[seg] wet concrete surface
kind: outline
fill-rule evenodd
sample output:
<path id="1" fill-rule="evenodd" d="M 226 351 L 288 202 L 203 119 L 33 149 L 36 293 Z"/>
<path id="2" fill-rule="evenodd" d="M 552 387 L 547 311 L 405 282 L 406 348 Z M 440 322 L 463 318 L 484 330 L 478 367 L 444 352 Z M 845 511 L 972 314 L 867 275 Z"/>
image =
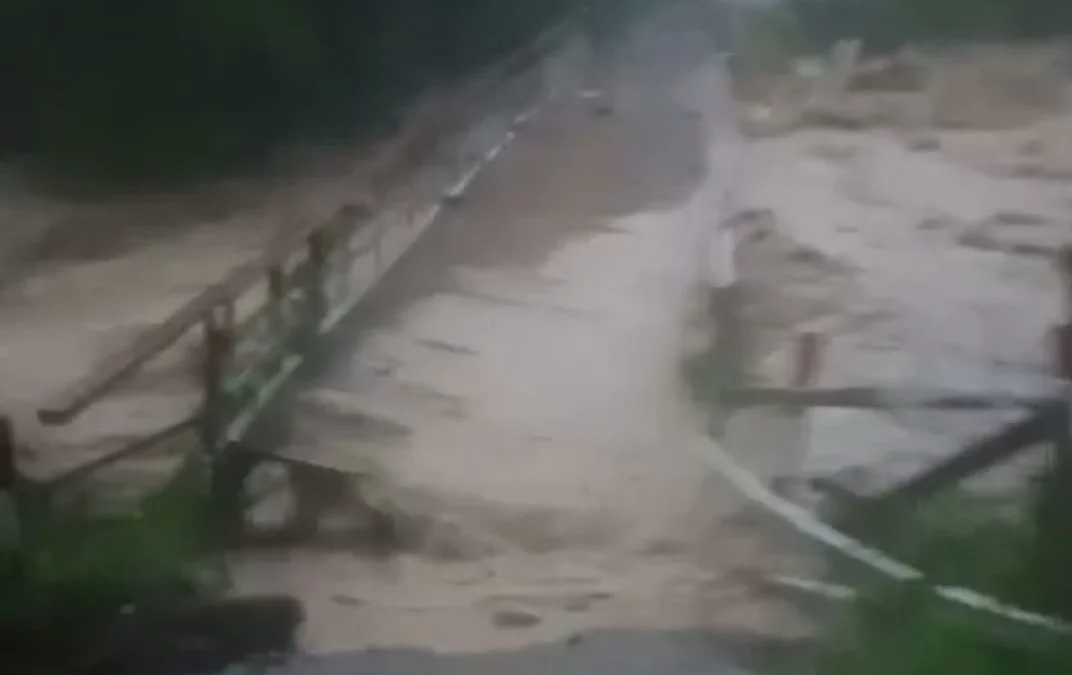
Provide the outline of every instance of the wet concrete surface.
<path id="1" fill-rule="evenodd" d="M 777 664 L 803 663 L 807 653 L 806 643 L 791 641 L 757 641 L 746 636 L 718 635 L 696 631 L 623 631 L 579 633 L 564 641 L 517 650 L 492 653 L 443 656 L 429 651 L 412 649 L 388 649 L 297 658 L 285 664 L 258 671 L 271 675 L 494 675 L 600 675 L 745 675 L 763 672 Z M 244 675 L 252 669 L 236 667 L 224 672 L 228 675 Z"/>

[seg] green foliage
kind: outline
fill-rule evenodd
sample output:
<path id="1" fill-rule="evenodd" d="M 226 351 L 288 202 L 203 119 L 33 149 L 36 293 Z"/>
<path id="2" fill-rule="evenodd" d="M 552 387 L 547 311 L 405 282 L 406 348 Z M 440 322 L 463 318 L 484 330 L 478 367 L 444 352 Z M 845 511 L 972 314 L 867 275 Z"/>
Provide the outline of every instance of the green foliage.
<path id="1" fill-rule="evenodd" d="M 971 673 L 975 675 L 1058 675 L 1067 671 L 1072 648 L 1068 640 L 1039 632 L 1031 636 L 1007 635 L 987 628 L 980 615 L 961 613 L 937 598 L 921 585 L 878 584 L 865 590 L 852 609 L 837 623 L 818 655 L 815 670 L 816 675 L 932 675 L 936 673 Z"/>
<path id="2" fill-rule="evenodd" d="M 211 591 L 208 573 L 216 571 L 205 534 L 201 475 L 192 465 L 158 491 L 148 496 L 133 514 L 89 516 L 74 507 L 56 508 L 36 516 L 19 552 L 0 562 L 0 651 L 11 666 L 51 663 L 70 657 L 84 646 L 83 642 L 129 606 L 142 608 L 165 605 L 181 598 Z"/>
<path id="3" fill-rule="evenodd" d="M 859 574 L 842 565 L 834 565 L 834 575 L 839 581 L 856 584 L 860 588 L 858 601 L 836 620 L 817 655 L 816 675 L 838 675 L 865 672 L 880 675 L 920 675 L 961 672 L 985 675 L 1054 675 L 1067 672 L 1067 664 L 1072 662 L 1072 640 L 1036 629 L 1012 630 L 982 612 L 963 609 L 937 597 L 922 583 L 906 584 Z M 1036 536 L 1027 516 L 1026 504 L 957 494 L 943 498 L 904 517 L 873 541 L 879 548 L 925 572 L 929 583 L 970 588 L 1020 607 L 1041 611 L 1047 583 L 1036 572 L 1032 553 Z"/>

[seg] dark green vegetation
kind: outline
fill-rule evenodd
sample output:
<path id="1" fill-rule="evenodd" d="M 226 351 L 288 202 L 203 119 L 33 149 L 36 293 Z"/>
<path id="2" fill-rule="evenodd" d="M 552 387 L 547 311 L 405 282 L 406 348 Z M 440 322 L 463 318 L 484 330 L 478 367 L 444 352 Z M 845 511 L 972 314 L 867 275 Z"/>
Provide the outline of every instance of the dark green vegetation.
<path id="1" fill-rule="evenodd" d="M 22 550 L 0 554 L 0 653 L 4 654 L 6 673 L 35 672 L 45 665 L 66 666 L 83 658 L 96 640 L 127 609 L 150 610 L 214 591 L 222 568 L 208 547 L 198 472 L 191 469 L 179 473 L 171 482 L 145 498 L 136 510 L 119 515 L 88 515 L 79 507 L 57 507 L 32 518 L 33 527 L 24 533 Z"/>
<path id="2" fill-rule="evenodd" d="M 578 0 L 258 0 L 158 0 L 153 2 L 85 0 L 8 0 L 0 5 L 0 87 L 4 101 L 0 115 L 0 153 L 28 153 L 53 169 L 97 179 L 170 178 L 195 175 L 252 157 L 282 138 L 346 135 L 390 122 L 399 109 L 422 87 L 470 72 L 530 38 L 565 15 Z"/>
<path id="3" fill-rule="evenodd" d="M 856 603 L 836 619 L 829 635 L 819 650 L 816 674 L 835 675 L 864 672 L 880 675 L 920 675 L 942 672 L 968 672 L 983 675 L 1056 675 L 1068 672 L 1072 659 L 1072 637 L 1002 621 L 981 612 L 961 608 L 934 595 L 926 584 L 905 584 L 879 579 L 843 564 L 833 565 L 835 580 L 855 584 L 861 593 Z M 1029 498 L 1018 502 L 954 493 L 900 517 L 870 539 L 883 550 L 925 572 L 928 583 L 970 588 L 1022 608 L 1066 618 L 1072 617 L 1072 605 L 1060 589 L 1060 580 L 1045 573 L 1046 559 L 1054 555 L 1067 562 L 1072 551 L 1072 541 L 1052 542 L 1040 549 Z"/>

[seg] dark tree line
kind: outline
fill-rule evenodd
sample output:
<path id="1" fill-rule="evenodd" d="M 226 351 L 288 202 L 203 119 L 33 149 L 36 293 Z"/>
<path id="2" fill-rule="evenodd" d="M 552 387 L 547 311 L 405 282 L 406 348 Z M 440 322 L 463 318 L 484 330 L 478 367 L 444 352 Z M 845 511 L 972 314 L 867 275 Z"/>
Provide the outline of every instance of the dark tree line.
<path id="1" fill-rule="evenodd" d="M 5 0 L 0 6 L 0 153 L 26 153 L 62 170 L 124 178 L 194 174 L 247 156 L 300 129 L 324 129 L 329 123 L 348 131 L 388 114 L 427 82 L 465 73 L 535 35 L 579 0 L 171 0 Z"/>

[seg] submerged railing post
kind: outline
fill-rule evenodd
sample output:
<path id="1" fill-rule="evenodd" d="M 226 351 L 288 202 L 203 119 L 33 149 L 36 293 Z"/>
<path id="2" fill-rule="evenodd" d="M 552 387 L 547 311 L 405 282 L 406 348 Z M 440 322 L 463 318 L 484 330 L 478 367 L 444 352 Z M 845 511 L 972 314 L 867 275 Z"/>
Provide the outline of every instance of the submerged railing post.
<path id="1" fill-rule="evenodd" d="M 21 507 L 18 493 L 18 476 L 16 462 L 16 446 L 13 425 L 8 417 L 0 415 L 0 551 L 17 552 L 21 547 L 23 528 Z"/>
<path id="2" fill-rule="evenodd" d="M 374 219 L 374 246 L 373 250 L 374 258 L 374 277 L 378 279 L 383 272 L 384 265 L 383 260 L 383 241 L 385 232 L 384 225 L 384 218 L 380 217 Z"/>
<path id="3" fill-rule="evenodd" d="M 1061 323 L 1053 328 L 1054 366 L 1055 375 L 1064 382 L 1065 404 L 1061 415 L 1056 415 L 1052 426 L 1049 462 L 1040 481 L 1036 495 L 1035 562 L 1043 579 L 1044 601 L 1050 604 L 1042 609 L 1072 619 L 1072 507 L 1072 247 L 1065 246 L 1059 253 L 1056 262 L 1057 271 L 1061 275 L 1064 315 Z"/>
<path id="4" fill-rule="evenodd" d="M 234 308 L 232 303 L 221 307 L 214 308 L 205 315 L 203 323 L 203 340 L 204 354 L 202 378 L 203 395 L 200 433 L 203 450 L 210 453 L 219 452 L 231 405 L 227 398 L 225 375 L 226 366 L 233 350 Z"/>
<path id="5" fill-rule="evenodd" d="M 783 413 L 797 425 L 795 439 L 798 446 L 789 450 L 784 470 L 775 475 L 771 485 L 775 493 L 784 497 L 791 496 L 794 488 L 805 473 L 804 469 L 811 449 L 811 421 L 807 407 L 792 404 L 783 406 Z M 789 387 L 802 391 L 812 388 L 818 380 L 824 345 L 820 334 L 812 331 L 806 331 L 798 334 L 793 346 L 793 352 L 788 379 Z"/>
<path id="6" fill-rule="evenodd" d="M 716 330 L 715 341 L 715 355 L 721 365 L 721 376 L 723 380 L 723 388 L 738 387 L 743 385 L 745 374 L 745 338 L 742 313 L 743 289 L 738 280 L 733 280 L 713 291 L 711 312 L 715 321 Z"/>
<path id="7" fill-rule="evenodd" d="M 306 288 L 307 308 L 308 312 L 303 329 L 304 339 L 303 350 L 311 349 L 319 333 L 321 324 L 328 311 L 328 294 L 325 284 L 327 272 L 329 254 L 327 237 L 324 231 L 315 231 L 307 239 L 308 255 L 307 275 L 304 281 Z"/>
<path id="8" fill-rule="evenodd" d="M 286 336 L 288 331 L 286 312 L 286 275 L 282 266 L 277 264 L 270 267 L 266 275 L 268 291 L 268 311 L 269 343 L 273 351 L 271 358 L 272 362 L 271 367 L 278 368 L 283 356 L 284 349 L 280 349 L 280 339 L 283 346 L 288 346 L 290 341 Z"/>

